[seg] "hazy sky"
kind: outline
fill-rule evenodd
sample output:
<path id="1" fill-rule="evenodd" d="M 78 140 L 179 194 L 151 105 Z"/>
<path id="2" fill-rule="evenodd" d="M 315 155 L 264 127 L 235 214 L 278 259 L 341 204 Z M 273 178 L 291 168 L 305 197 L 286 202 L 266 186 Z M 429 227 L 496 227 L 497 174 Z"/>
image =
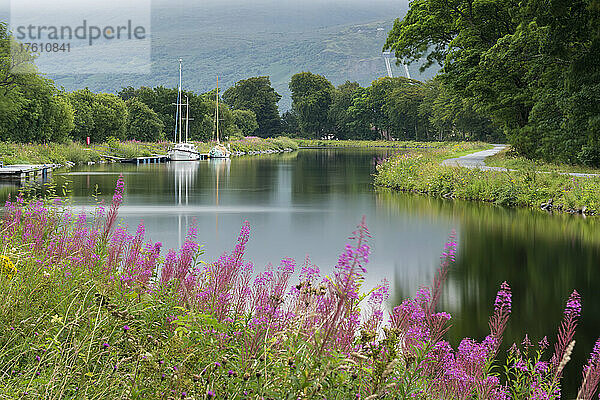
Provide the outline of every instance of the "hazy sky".
<path id="1" fill-rule="evenodd" d="M 166 5 L 175 8 L 190 6 L 203 6 L 210 7 L 217 6 L 222 7 L 226 6 L 231 7 L 237 5 L 243 5 L 247 6 L 253 4 L 261 5 L 270 4 L 276 9 L 280 9 L 288 7 L 298 8 L 323 5 L 330 5 L 334 4 L 339 6 L 360 4 L 378 7 L 384 6 L 396 10 L 405 9 L 409 0 L 154 0 L 150 2 L 154 6 L 162 7 Z M 31 4 L 41 6 L 50 4 L 56 8 L 60 8 L 76 6 L 80 7 L 84 4 L 92 5 L 98 2 L 98 0 L 24 0 Z M 11 1 L 10 0 L 0 0 L 0 18 L 7 20 Z M 23 2 L 20 0 L 11 0 L 16 2 Z"/>

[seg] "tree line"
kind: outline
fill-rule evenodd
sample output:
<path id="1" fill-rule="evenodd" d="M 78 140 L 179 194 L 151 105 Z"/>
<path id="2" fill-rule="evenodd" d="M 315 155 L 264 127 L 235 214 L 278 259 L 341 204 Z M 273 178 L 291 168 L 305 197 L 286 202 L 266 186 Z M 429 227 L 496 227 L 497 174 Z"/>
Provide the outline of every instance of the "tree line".
<path id="1" fill-rule="evenodd" d="M 85 141 L 88 137 L 95 143 L 106 141 L 110 137 L 148 141 L 174 140 L 175 115 L 178 89 L 159 86 L 154 88 L 140 88 L 126 87 L 116 94 L 91 92 L 87 88 L 70 92 L 57 88 L 53 81 L 43 77 L 34 69 L 13 73 L 14 59 L 11 54 L 11 34 L 4 23 L 0 23 L 0 140 L 16 142 L 63 142 L 67 140 Z M 219 107 L 220 133 L 225 139 L 256 134 L 263 136 L 274 136 L 282 132 L 277 103 L 280 97 L 272 88 L 268 77 L 256 77 L 240 82 L 222 94 L 222 101 L 227 101 Z M 183 101 L 189 102 L 190 116 L 189 139 L 205 141 L 213 138 L 216 103 L 216 90 L 200 94 L 190 91 L 183 91 Z M 249 101 L 247 93 L 254 93 Z"/>
<path id="2" fill-rule="evenodd" d="M 292 94 L 292 110 L 283 114 L 282 120 L 285 132 L 299 132 L 300 136 L 308 138 L 352 139 L 373 140 L 483 140 L 501 140 L 502 134 L 490 119 L 476 112 L 472 104 L 453 97 L 438 79 L 422 82 L 401 77 L 395 78 L 386 77 L 375 80 L 367 87 L 362 87 L 357 83 L 348 81 L 336 88 L 323 76 L 307 72 L 303 72 L 292 76 L 289 86 Z"/>
<path id="3" fill-rule="evenodd" d="M 394 51 L 398 60 L 407 63 L 420 63 L 422 69 L 437 64 L 442 68 L 437 78 L 447 94 L 457 102 L 467 102 L 477 112 L 488 117 L 505 135 L 516 150 L 527 157 L 570 163 L 600 166 L 600 53 L 600 0 L 559 0 L 489 1 L 459 0 L 413 0 L 405 17 L 396 20 L 384 48 Z"/>
<path id="4" fill-rule="evenodd" d="M 436 80 L 424 83 L 402 78 L 384 78 L 376 80 L 368 87 L 362 87 L 356 82 L 347 82 L 335 88 L 325 77 L 306 71 L 293 76 L 289 84 L 292 94 L 292 109 L 280 116 L 277 104 L 281 97 L 272 87 L 268 76 L 254 77 L 240 81 L 222 93 L 219 117 L 222 137 L 232 138 L 251 135 L 262 137 L 273 137 L 283 134 L 313 138 L 358 139 L 406 139 L 425 140 L 453 138 L 490 138 L 498 133 L 488 119 L 478 116 L 466 102 L 459 102 L 447 95 L 444 87 Z M 116 94 L 94 93 L 86 89 L 67 92 L 56 87 L 52 81 L 42 77 L 34 71 L 28 74 L 12 74 L 10 46 L 11 35 L 5 24 L 0 24 L 0 140 L 19 142 L 59 142 L 70 139 L 84 142 L 88 136 L 94 142 L 102 142 L 111 137 L 144 141 L 174 140 L 176 88 L 154 87 L 126 87 Z M 189 102 L 190 111 L 189 136 L 192 140 L 209 140 L 214 136 L 215 90 L 204 93 L 183 91 L 183 98 Z"/>

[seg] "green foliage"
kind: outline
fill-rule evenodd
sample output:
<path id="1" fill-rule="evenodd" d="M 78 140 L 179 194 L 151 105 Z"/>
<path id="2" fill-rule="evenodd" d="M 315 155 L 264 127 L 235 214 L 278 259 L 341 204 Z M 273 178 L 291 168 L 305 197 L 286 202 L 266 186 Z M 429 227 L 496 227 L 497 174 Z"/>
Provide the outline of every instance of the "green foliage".
<path id="1" fill-rule="evenodd" d="M 22 52 L 11 52 L 11 47 L 17 45 L 4 23 L 0 23 L 0 140 L 9 140 L 19 142 L 63 142 L 68 138 L 73 126 L 73 110 L 68 101 L 60 91 L 56 89 L 52 81 L 39 76 L 33 68 L 22 69 L 18 67 L 22 64 L 26 66 L 34 57 L 30 54 Z M 19 68 L 19 74 L 14 73 L 13 68 Z"/>
<path id="2" fill-rule="evenodd" d="M 69 93 L 69 99 L 75 110 L 74 128 L 72 134 L 73 139 L 85 142 L 87 137 L 90 137 L 91 141 L 95 143 L 101 143 L 111 136 L 121 139 L 125 138 L 127 130 L 128 111 L 124 101 L 117 96 L 112 94 L 100 93 L 101 94 L 91 93 L 87 88 Z"/>
<path id="3" fill-rule="evenodd" d="M 241 135 L 248 136 L 252 134 L 257 130 L 259 126 L 256 119 L 256 114 L 252 111 L 248 110 L 244 110 L 235 109 L 233 112 L 233 117 L 234 123 L 241 131 Z"/>
<path id="4" fill-rule="evenodd" d="M 555 163 L 548 163 L 541 160 L 528 159 L 520 155 L 515 151 L 510 148 L 485 159 L 486 165 L 490 166 L 501 167 L 509 169 L 522 170 L 531 170 L 547 172 L 579 173 L 594 174 L 600 174 L 600 169 L 588 167 L 580 165 L 575 165 Z"/>
<path id="5" fill-rule="evenodd" d="M 292 107 L 298 116 L 298 120 L 301 133 L 307 137 L 318 138 L 322 138 L 329 130 L 329 120 L 328 113 L 331 105 L 334 88 L 332 84 L 323 76 L 307 72 L 302 72 L 292 76 L 289 86 L 292 96 Z"/>
<path id="6" fill-rule="evenodd" d="M 117 138 L 113 137 L 109 137 L 106 144 L 111 156 L 119 157 L 127 159 L 131 159 L 137 157 L 144 157 L 151 156 L 152 152 L 150 148 L 145 144 L 134 140 L 132 141 L 126 141 L 122 142 Z"/>
<path id="7" fill-rule="evenodd" d="M 164 132 L 163 134 L 164 125 L 156 113 L 145 104 L 136 98 L 131 98 L 125 102 L 128 110 L 127 129 L 127 137 L 130 139 L 134 139 L 139 141 L 156 142 L 164 139 Z"/>
<path id="8" fill-rule="evenodd" d="M 275 138 L 270 138 L 264 139 L 256 137 L 247 137 L 235 140 L 229 142 L 232 151 L 237 152 L 251 153 L 254 152 L 269 152 L 282 151 L 297 150 L 299 147 L 297 141 L 283 136 Z"/>
<path id="9" fill-rule="evenodd" d="M 277 104 L 282 97 L 272 88 L 269 76 L 261 76 L 238 81 L 235 85 L 226 90 L 223 94 L 223 99 L 233 110 L 249 110 L 254 113 L 258 127 L 256 135 L 262 137 L 272 137 L 281 133 L 281 121 L 278 110 Z M 246 134 L 243 127 L 238 125 L 239 128 Z"/>
<path id="10" fill-rule="evenodd" d="M 424 83 L 424 96 L 419 106 L 419 113 L 423 118 L 427 118 L 431 129 L 436 137 L 440 139 L 444 138 L 452 140 L 479 140 L 497 142 L 504 142 L 505 138 L 501 131 L 494 126 L 490 119 L 480 114 L 473 105 L 471 100 L 460 95 L 450 87 L 442 83 L 441 79 L 437 78 Z"/>
<path id="11" fill-rule="evenodd" d="M 336 139 L 350 139 L 367 138 L 371 135 L 370 126 L 368 122 L 357 117 L 357 113 L 353 109 L 355 98 L 360 96 L 364 91 L 358 83 L 346 81 L 345 83 L 339 86 L 334 90 L 332 103 L 329 112 L 329 117 L 332 127 L 332 132 Z"/>
<path id="12" fill-rule="evenodd" d="M 296 112 L 292 110 L 288 110 L 282 114 L 281 121 L 282 119 L 282 131 L 292 136 L 296 136 L 300 131 L 298 119 L 298 116 Z"/>
<path id="13" fill-rule="evenodd" d="M 164 127 L 166 140 L 179 141 L 179 127 L 176 136 L 174 131 L 176 110 L 174 104 L 179 96 L 177 88 L 168 89 L 161 86 L 153 88 L 143 87 L 136 89 L 131 87 L 123 88 L 119 93 L 119 97 L 128 101 L 135 99 L 147 106 L 157 117 L 162 123 Z M 215 124 L 216 90 L 201 94 L 183 90 L 182 94 L 183 102 L 189 101 L 189 111 L 190 115 L 188 140 L 208 141 L 215 137 Z M 240 136 L 241 130 L 235 125 L 233 112 L 224 104 L 219 104 L 219 127 L 221 138 Z M 185 119 L 181 127 L 181 139 L 185 141 Z M 159 120 L 153 119 L 155 127 Z M 185 118 L 185 105 L 182 112 Z"/>
<path id="14" fill-rule="evenodd" d="M 334 148 L 338 147 L 347 148 L 372 148 L 376 147 L 387 148 L 410 149 L 414 149 L 437 148 L 446 146 L 446 143 L 442 142 L 421 142 L 409 141 L 361 140 L 332 140 L 310 139 L 293 139 L 301 147 L 330 147 Z"/>
<path id="15" fill-rule="evenodd" d="M 439 100 L 430 100 L 428 109 L 434 111 L 431 120 L 436 127 L 446 129 L 462 124 L 469 113 L 452 113 L 453 105 L 460 105 L 465 111 L 474 110 L 470 115 L 489 117 L 506 135 L 517 151 L 527 157 L 575 164 L 600 165 L 600 146 L 598 122 L 600 67 L 596 61 L 600 55 L 600 37 L 598 0 L 577 0 L 572 2 L 529 0 L 523 3 L 504 1 L 487 2 L 427 0 L 416 0 L 411 3 L 409 11 L 403 19 L 396 21 L 384 47 L 395 51 L 398 59 L 408 63 L 419 62 L 425 58 L 422 69 L 437 63 L 444 68 L 437 81 L 448 112 L 439 112 Z M 470 122 L 478 124 L 490 134 L 490 123 L 478 117 Z"/>

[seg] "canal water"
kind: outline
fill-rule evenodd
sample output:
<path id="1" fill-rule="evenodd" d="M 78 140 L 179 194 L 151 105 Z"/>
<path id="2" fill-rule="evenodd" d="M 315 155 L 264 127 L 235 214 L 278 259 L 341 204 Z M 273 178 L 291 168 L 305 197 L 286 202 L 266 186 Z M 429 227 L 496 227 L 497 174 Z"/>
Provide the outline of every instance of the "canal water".
<path id="1" fill-rule="evenodd" d="M 118 176 L 123 173 L 126 185 L 124 203 L 119 215 L 132 232 L 142 220 L 148 236 L 168 248 L 179 247 L 190 224 L 197 225 L 205 261 L 215 260 L 223 251 L 231 251 L 243 220 L 250 221 L 251 233 L 246 259 L 254 262 L 257 270 L 290 256 L 300 263 L 307 257 L 325 273 L 331 273 L 348 237 L 364 215 L 372 236 L 370 243 L 372 251 L 364 288 L 371 288 L 387 278 L 391 287 L 390 307 L 413 295 L 420 285 L 431 284 L 443 246 L 452 231 L 456 231 L 458 246 L 457 260 L 450 272 L 441 307 L 452 314 L 453 327 L 447 335 L 454 346 L 464 337 L 482 339 L 488 331 L 487 323 L 498 287 L 506 279 L 513 289 L 513 312 L 506 333 L 502 352 L 514 342 L 521 343 L 526 332 L 534 342 L 546 335 L 553 344 L 566 300 L 574 288 L 583 296 L 583 316 L 576 338 L 575 357 L 566 370 L 566 394 L 572 395 L 580 381 L 581 367 L 600 332 L 600 269 L 598 263 L 600 251 L 600 233 L 595 219 L 566 215 L 551 215 L 535 210 L 509 210 L 492 205 L 443 200 L 376 189 L 372 184 L 376 158 L 387 156 L 391 150 L 306 150 L 290 153 L 205 161 L 142 165 L 112 164 L 81 167 L 53 175 L 59 187 L 68 181 L 69 195 L 77 211 L 95 205 L 94 192 L 100 192 L 99 198 L 109 202 Z"/>

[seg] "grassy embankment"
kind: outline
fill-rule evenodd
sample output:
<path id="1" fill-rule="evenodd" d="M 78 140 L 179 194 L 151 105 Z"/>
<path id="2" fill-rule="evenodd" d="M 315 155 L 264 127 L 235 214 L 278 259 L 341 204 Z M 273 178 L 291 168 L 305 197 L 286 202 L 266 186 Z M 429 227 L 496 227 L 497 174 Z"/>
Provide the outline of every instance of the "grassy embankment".
<path id="1" fill-rule="evenodd" d="M 440 166 L 440 159 L 458 156 L 452 149 L 443 148 L 429 151 L 416 151 L 392 157 L 379 165 L 375 180 L 376 185 L 404 191 L 457 199 L 490 202 L 505 206 L 535 207 L 567 212 L 584 212 L 589 215 L 600 213 L 600 177 L 575 177 L 557 173 L 558 170 L 568 172 L 574 170 L 563 166 L 553 166 L 531 162 L 521 159 L 507 160 L 503 155 L 488 164 L 510 168 L 519 168 L 519 171 L 485 171 L 460 167 Z M 538 167 L 542 170 L 555 172 L 539 172 Z"/>
<path id="2" fill-rule="evenodd" d="M 361 287 L 369 254 L 367 227 L 362 222 L 341 255 L 333 275 L 323 276 L 315 265 L 297 266 L 294 260 L 285 257 L 277 267 L 255 274 L 244 256 L 250 228 L 245 222 L 233 252 L 213 262 L 203 263 L 193 227 L 180 250 L 161 255 L 161 244 L 146 241 L 142 224 L 134 235 L 116 225 L 118 209 L 122 201 L 123 183 L 120 179 L 111 206 L 97 208 L 91 219 L 62 206 L 59 199 L 25 202 L 21 198 L 5 205 L 0 222 L 0 330 L 0 398 L 43 399 L 83 398 L 88 399 L 318 399 L 383 398 L 412 399 L 467 398 L 495 400 L 532 397 L 534 389 L 551 395 L 558 388 L 563 365 L 548 363 L 554 349 L 542 343 L 538 353 L 527 347 L 507 359 L 508 382 L 501 384 L 496 374 L 503 369 L 495 358 L 511 308 L 511 289 L 506 283 L 501 286 L 490 321 L 490 335 L 480 342 L 465 337 L 456 351 L 443 339 L 452 317 L 435 309 L 457 247 L 452 238 L 445 247 L 441 266 L 432 288 L 423 288 L 384 318 L 384 305 L 388 295 L 386 283 L 362 295 Z M 581 308 L 579 296 L 574 292 L 567 304 L 561 333 L 554 357 L 566 361 Z M 591 365 L 591 374 L 600 376 L 600 340 Z M 291 282 L 295 269 L 301 270 L 297 284 Z M 595 386 L 587 390 L 585 398 L 592 398 Z"/>
<path id="3" fill-rule="evenodd" d="M 490 157 L 486 158 L 485 163 L 489 166 L 494 166 L 517 170 L 533 170 L 543 172 L 578 173 L 593 174 L 600 174 L 600 169 L 578 165 L 548 163 L 543 161 L 527 159 L 513 152 L 510 147 Z"/>
<path id="4" fill-rule="evenodd" d="M 434 148 L 446 146 L 449 142 L 427 142 L 405 141 L 386 141 L 378 140 L 374 141 L 362 140 L 330 140 L 308 139 L 292 139 L 302 148 L 306 147 L 313 148 L 379 148 L 377 147 L 386 148 L 411 149 L 420 148 Z"/>
<path id="5" fill-rule="evenodd" d="M 169 142 L 151 143 L 145 143 L 133 141 L 110 141 L 110 142 L 88 147 L 76 142 L 40 144 L 0 143 L 0 159 L 5 165 L 16 164 L 84 164 L 102 160 L 102 155 L 125 158 L 130 158 L 148 156 L 155 154 L 166 154 L 171 145 Z M 251 154 L 258 152 L 273 152 L 298 149 L 296 142 L 286 137 L 281 137 L 270 139 L 265 139 L 251 137 L 224 143 L 230 144 L 232 152 Z M 215 143 L 209 142 L 194 142 L 201 153 L 207 153 Z"/>

